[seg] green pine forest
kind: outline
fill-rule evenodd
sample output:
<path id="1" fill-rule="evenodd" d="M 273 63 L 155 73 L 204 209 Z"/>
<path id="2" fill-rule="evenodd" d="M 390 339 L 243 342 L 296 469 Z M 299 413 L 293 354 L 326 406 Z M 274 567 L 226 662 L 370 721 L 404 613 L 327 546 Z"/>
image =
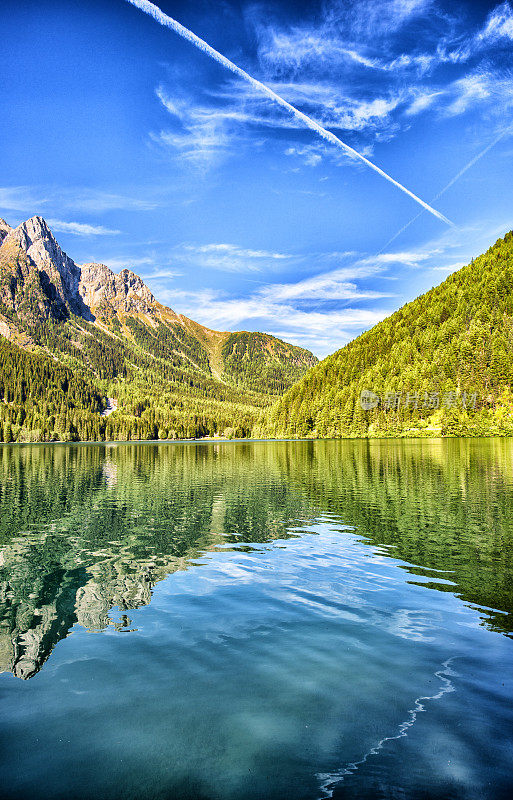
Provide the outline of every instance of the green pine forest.
<path id="1" fill-rule="evenodd" d="M 250 436 L 257 420 L 282 387 L 288 387 L 302 368 L 297 363 L 267 366 L 271 385 L 267 393 L 262 389 L 262 373 L 252 371 L 245 351 L 233 354 L 221 382 L 210 373 L 207 355 L 195 341 L 183 343 L 165 324 L 152 328 L 135 319 L 126 321 L 132 338 L 114 337 L 81 319 L 72 318 L 64 323 L 50 321 L 28 329 L 32 341 L 38 342 L 34 352 L 29 352 L 0 336 L 0 437 L 3 442 L 114 441 L 198 438 L 219 435 L 229 438 Z M 108 396 L 117 399 L 117 410 L 108 416 L 101 415 Z M 314 363 L 313 356 L 297 348 L 300 362 Z M 278 347 L 291 348 L 279 342 Z"/>
<path id="2" fill-rule="evenodd" d="M 81 269 L 63 253 L 43 219 L 36 216 L 13 231 L 3 222 L 4 239 L 0 247 L 0 436 L 1 442 L 112 441 L 185 439 L 219 436 L 227 438 L 248 437 L 265 409 L 318 361 L 310 352 L 263 333 L 229 333 L 211 331 L 159 304 L 137 276 L 126 269 L 117 277 L 107 268 L 97 264 L 93 288 L 100 288 L 100 300 L 91 311 L 83 301 L 73 283 Z M 26 230 L 45 254 L 38 267 L 28 250 Z"/>
<path id="3" fill-rule="evenodd" d="M 275 403 L 265 418 L 259 434 L 267 437 L 328 438 L 334 437 L 463 436 L 513 435 L 513 429 L 513 244 L 513 232 L 509 232 L 485 253 L 447 278 L 444 282 L 405 306 L 312 369 Z M 375 408 L 363 410 L 360 403 L 361 393 L 367 391 L 378 395 L 382 400 Z"/>
<path id="4" fill-rule="evenodd" d="M 0 261 L 0 322 L 11 327 L 9 338 L 0 335 L 0 438 L 2 442 L 111 441 L 184 439 L 221 436 L 225 438 L 312 438 L 511 435 L 513 431 L 513 359 L 513 233 L 508 233 L 484 254 L 319 364 L 312 354 L 266 334 L 213 332 L 185 318 L 176 323 L 159 304 L 151 314 L 119 313 L 107 304 L 98 310 L 93 322 L 71 312 L 22 254 L 6 251 Z M 362 391 L 373 392 L 381 398 L 376 407 L 364 410 L 359 402 Z M 107 398 L 115 398 L 117 409 L 106 416 Z"/>

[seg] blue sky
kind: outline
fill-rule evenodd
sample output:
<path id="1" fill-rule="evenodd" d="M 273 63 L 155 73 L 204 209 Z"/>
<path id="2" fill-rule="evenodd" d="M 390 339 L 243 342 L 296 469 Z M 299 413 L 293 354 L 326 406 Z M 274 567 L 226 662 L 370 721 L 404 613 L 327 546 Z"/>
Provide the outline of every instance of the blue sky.
<path id="1" fill-rule="evenodd" d="M 1 1 L 0 215 L 13 225 L 37 213 L 48 219 L 63 248 L 78 262 L 102 261 L 117 271 L 127 265 L 143 277 L 160 301 L 212 328 L 227 330 L 265 330 L 325 356 L 468 261 L 513 227 L 513 10 L 509 2 L 438 2 L 427 0 L 361 0 L 357 2 L 237 2 L 229 0 L 159 3 L 160 8 L 380 167 L 451 220 L 453 228 L 436 219 L 376 173 L 323 140 L 255 90 L 125 0 L 52 0 L 47 3 Z"/>

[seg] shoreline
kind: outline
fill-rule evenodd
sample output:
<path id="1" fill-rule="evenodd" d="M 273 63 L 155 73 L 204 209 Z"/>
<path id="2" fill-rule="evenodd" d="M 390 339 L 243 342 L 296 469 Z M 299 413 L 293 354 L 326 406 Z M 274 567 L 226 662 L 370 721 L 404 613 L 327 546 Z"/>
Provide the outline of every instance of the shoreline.
<path id="1" fill-rule="evenodd" d="M 513 436 L 498 434 L 490 434 L 478 436 L 472 435 L 450 436 L 424 436 L 342 437 L 318 438 L 275 438 L 271 439 L 255 438 L 240 438 L 226 439 L 222 438 L 143 440 L 95 440 L 36 442 L 0 442 L 0 447 L 57 446 L 69 446 L 100 445 L 112 447 L 118 445 L 177 445 L 226 444 L 257 443 L 307 443 L 335 441 L 363 441 L 372 442 L 395 441 L 436 441 L 462 439 L 509 439 L 513 440 Z"/>

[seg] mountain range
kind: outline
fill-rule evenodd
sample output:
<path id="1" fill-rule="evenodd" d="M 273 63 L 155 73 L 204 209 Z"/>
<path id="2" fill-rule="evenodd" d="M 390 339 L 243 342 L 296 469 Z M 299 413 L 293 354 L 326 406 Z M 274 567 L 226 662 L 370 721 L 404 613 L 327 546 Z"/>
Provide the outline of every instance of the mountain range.
<path id="1" fill-rule="evenodd" d="M 116 274 L 100 263 L 76 264 L 60 247 L 43 218 L 35 216 L 14 229 L 0 219 L 0 401 L 0 436 L 3 441 L 129 440 L 209 437 L 314 438 L 465 435 L 513 435 L 513 235 L 511 231 L 486 252 L 442 282 L 321 362 L 308 351 L 264 333 L 213 331 L 159 303 L 141 279 L 128 268 Z"/>
<path id="2" fill-rule="evenodd" d="M 310 352 L 264 333 L 246 332 L 222 332 L 211 330 L 159 303 L 138 275 L 125 268 L 118 275 L 101 263 L 76 264 L 61 248 L 44 219 L 36 215 L 14 229 L 0 219 L 0 395 L 4 440 L 34 441 L 88 439 L 182 438 L 221 434 L 248 436 L 262 409 L 287 389 L 318 361 Z"/>

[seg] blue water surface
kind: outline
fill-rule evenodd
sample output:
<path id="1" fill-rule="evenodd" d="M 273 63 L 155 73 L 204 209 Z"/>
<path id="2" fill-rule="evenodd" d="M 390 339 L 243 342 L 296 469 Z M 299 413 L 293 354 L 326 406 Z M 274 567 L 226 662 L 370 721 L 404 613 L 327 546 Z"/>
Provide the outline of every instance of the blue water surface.
<path id="1" fill-rule="evenodd" d="M 512 640 L 513 444 L 503 440 L 455 440 L 449 441 L 323 442 L 4 447 L 1 451 L 0 646 L 1 798 L 217 799 L 426 798 L 511 798 L 513 791 L 513 644 Z"/>

